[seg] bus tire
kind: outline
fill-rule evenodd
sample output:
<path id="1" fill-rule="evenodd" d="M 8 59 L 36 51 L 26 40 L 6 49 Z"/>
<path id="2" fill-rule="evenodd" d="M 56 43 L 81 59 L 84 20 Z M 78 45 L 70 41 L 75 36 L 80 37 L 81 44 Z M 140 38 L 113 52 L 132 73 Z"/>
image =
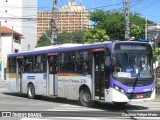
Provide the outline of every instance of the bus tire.
<path id="1" fill-rule="evenodd" d="M 28 90 L 27 95 L 28 93 L 28 98 L 33 99 L 35 96 L 35 88 L 33 84 L 29 84 L 28 86 Z"/>
<path id="2" fill-rule="evenodd" d="M 88 107 L 92 107 L 93 106 L 95 102 L 91 99 L 91 94 L 89 89 L 87 88 L 85 88 L 81 90 L 80 93 L 80 98 L 79 99 L 82 106 Z"/>

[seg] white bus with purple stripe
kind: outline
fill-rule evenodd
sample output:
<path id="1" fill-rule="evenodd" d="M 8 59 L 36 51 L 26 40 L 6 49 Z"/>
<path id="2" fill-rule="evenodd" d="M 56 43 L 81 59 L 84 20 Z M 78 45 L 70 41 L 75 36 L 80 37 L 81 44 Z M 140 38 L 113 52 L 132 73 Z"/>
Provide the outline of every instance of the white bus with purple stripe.
<path id="1" fill-rule="evenodd" d="M 29 98 L 33 98 L 37 95 L 60 97 L 69 99 L 78 100 L 84 106 L 92 106 L 96 101 L 105 102 L 113 102 L 118 104 L 122 104 L 126 103 L 130 101 L 135 101 L 151 99 L 155 99 L 155 81 L 153 67 L 153 60 L 152 49 L 149 43 L 145 42 L 135 41 L 108 41 L 110 42 L 105 42 L 93 44 L 70 44 L 47 47 L 40 48 L 33 51 L 18 53 L 8 54 L 7 80 L 7 85 L 9 90 L 16 92 L 22 93 L 26 93 Z"/>

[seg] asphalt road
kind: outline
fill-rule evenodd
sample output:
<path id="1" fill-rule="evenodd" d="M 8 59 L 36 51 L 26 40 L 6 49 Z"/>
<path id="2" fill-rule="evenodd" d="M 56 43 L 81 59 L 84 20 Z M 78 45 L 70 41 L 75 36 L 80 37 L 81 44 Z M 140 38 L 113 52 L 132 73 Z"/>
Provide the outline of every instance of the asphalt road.
<path id="1" fill-rule="evenodd" d="M 87 108 L 79 105 L 77 101 L 73 101 L 65 99 L 62 99 L 58 98 L 58 99 L 47 97 L 41 97 L 39 96 L 34 99 L 28 99 L 26 95 L 22 94 L 14 93 L 7 90 L 5 85 L 4 83 L 0 83 L 0 110 L 1 114 L 0 116 L 2 116 L 2 111 L 3 113 L 3 117 L 0 117 L 0 120 L 44 120 L 62 120 L 66 119 L 72 120 L 70 119 L 82 120 L 86 120 L 90 119 L 95 120 L 100 119 L 98 120 L 111 119 L 113 120 L 118 119 L 146 119 L 160 119 L 160 103 L 158 102 L 132 102 L 122 107 L 123 106 L 117 106 L 112 103 L 100 103 L 91 108 Z M 8 113 L 12 115 L 12 118 L 6 116 L 6 112 L 10 112 Z M 36 116 L 38 118 L 32 118 Z M 26 118 L 29 117 L 30 115 L 30 118 Z"/>

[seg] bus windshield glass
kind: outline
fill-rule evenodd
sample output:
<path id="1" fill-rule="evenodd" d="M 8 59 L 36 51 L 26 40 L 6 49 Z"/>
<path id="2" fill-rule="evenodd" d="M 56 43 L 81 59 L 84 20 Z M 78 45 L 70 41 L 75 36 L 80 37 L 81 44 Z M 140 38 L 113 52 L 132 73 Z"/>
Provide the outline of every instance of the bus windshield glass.
<path id="1" fill-rule="evenodd" d="M 151 52 L 147 52 L 133 51 L 119 51 L 121 52 L 117 52 L 114 54 L 113 61 L 114 61 L 113 68 L 113 77 L 118 78 L 151 78 L 153 74 L 152 67 L 153 67 L 151 63 L 151 56 L 152 56 Z"/>

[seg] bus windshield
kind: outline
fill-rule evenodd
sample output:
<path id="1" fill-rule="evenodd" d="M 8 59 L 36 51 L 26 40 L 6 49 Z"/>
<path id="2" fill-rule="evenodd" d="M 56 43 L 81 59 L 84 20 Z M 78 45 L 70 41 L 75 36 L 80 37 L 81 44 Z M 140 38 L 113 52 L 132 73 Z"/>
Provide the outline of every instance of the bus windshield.
<path id="1" fill-rule="evenodd" d="M 151 78 L 153 74 L 153 72 L 152 67 L 153 67 L 151 63 L 152 56 L 151 52 L 147 52 L 143 53 L 145 52 L 135 51 L 131 51 L 125 52 L 127 51 L 123 51 L 119 52 L 116 52 L 113 57 L 114 64 L 113 65 L 113 77 L 118 78 Z"/>

